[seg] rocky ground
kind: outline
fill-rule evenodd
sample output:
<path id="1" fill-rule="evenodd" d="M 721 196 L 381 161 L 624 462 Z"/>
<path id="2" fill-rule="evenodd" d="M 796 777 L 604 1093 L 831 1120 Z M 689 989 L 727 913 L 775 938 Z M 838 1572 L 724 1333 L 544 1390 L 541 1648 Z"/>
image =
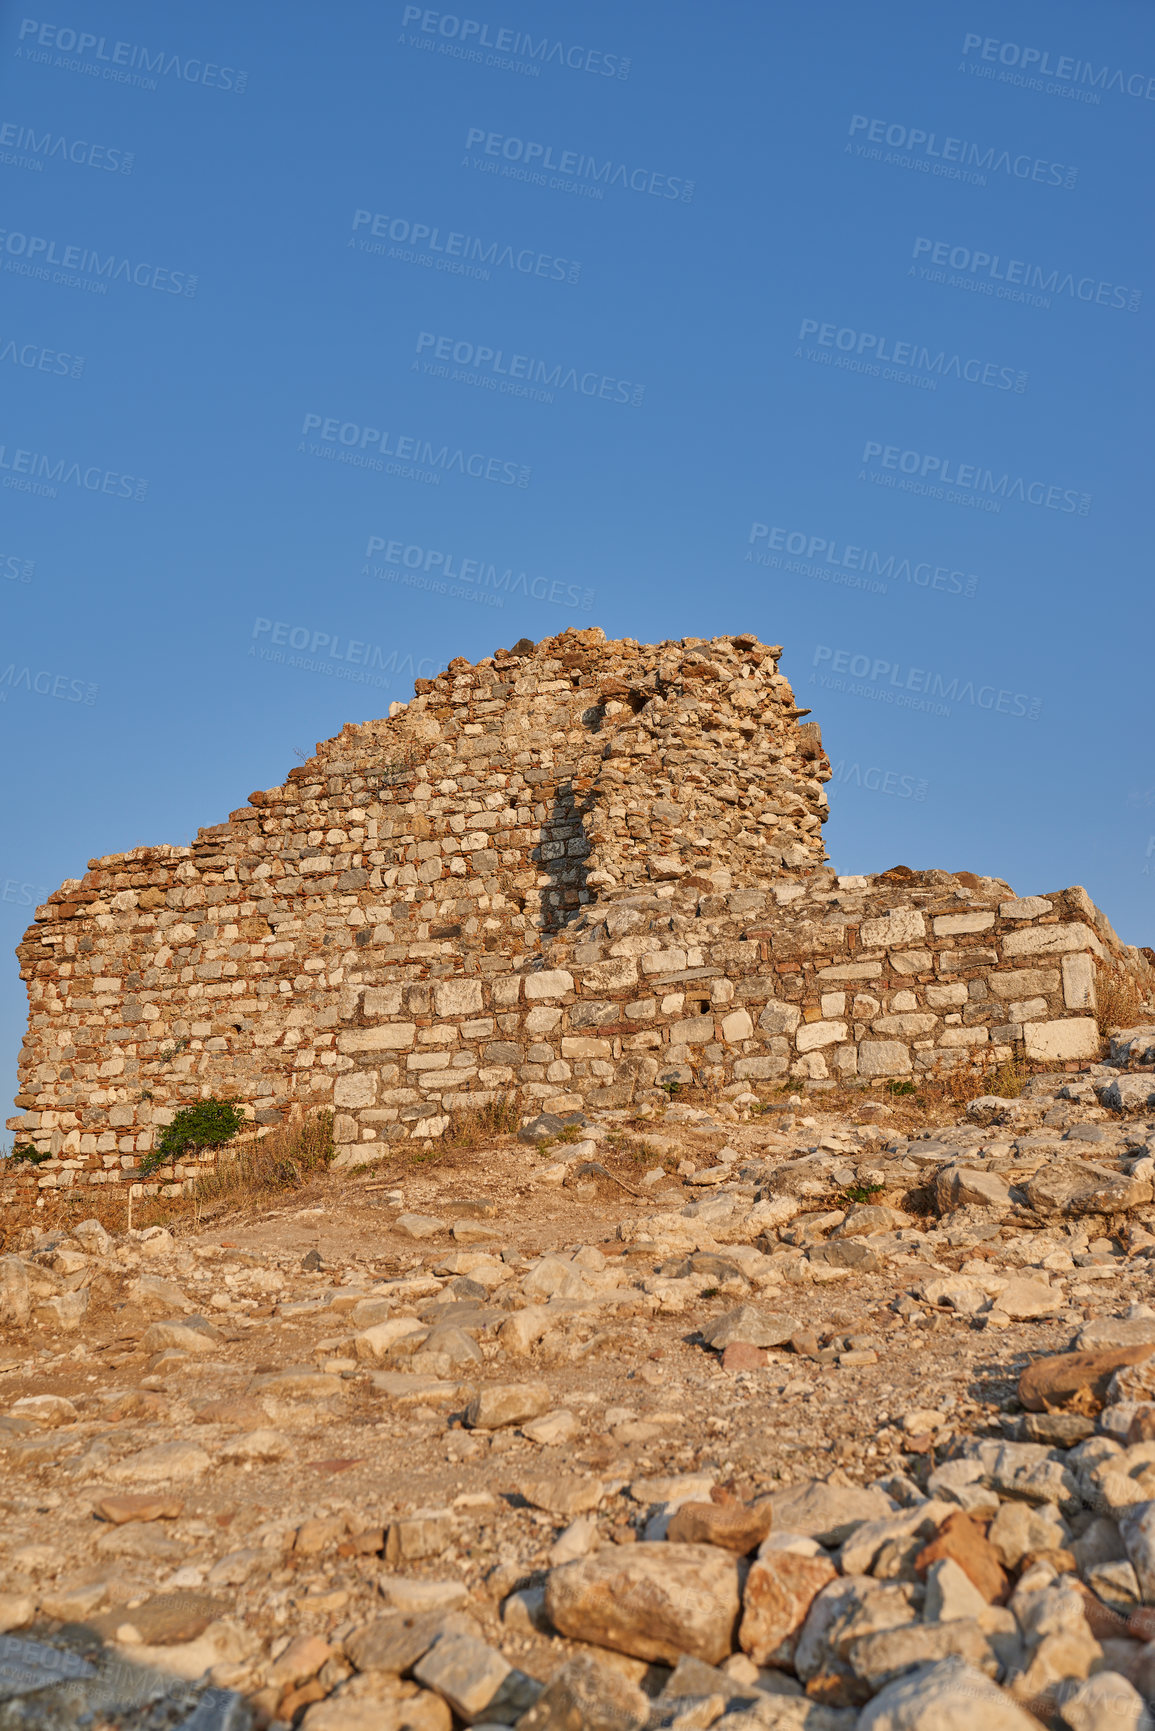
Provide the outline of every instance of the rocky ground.
<path id="1" fill-rule="evenodd" d="M 1150 1730 L 1155 1661 L 1155 1028 L 1115 1037 L 1108 1064 L 1031 1079 L 1018 1099 L 984 1096 L 934 1128 L 911 1129 L 898 1099 L 830 1110 L 821 1091 L 790 1102 L 543 1122 L 451 1166 L 434 1151 L 400 1169 L 341 1177 L 214 1224 L 111 1233 L 96 1221 L 31 1229 L 0 1264 L 0 1630 L 0 1727 L 287 1727 L 316 1731 L 447 1731 L 462 1724 L 559 1731 L 772 1727 L 776 1731 Z"/>

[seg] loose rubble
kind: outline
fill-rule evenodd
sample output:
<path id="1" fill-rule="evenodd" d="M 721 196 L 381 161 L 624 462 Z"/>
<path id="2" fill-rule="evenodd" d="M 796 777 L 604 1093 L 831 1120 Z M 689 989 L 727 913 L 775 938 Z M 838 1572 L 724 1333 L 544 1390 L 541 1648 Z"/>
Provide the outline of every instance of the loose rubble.
<path id="1" fill-rule="evenodd" d="M 1100 1103 L 1147 1062 L 1151 1029 L 1118 1034 L 1105 1064 L 1033 1075 L 1015 1099 L 983 1096 L 947 1123 L 902 1135 L 878 1101 L 824 1111 L 820 1092 L 743 1120 L 675 1100 L 661 1117 L 590 1112 L 581 1128 L 613 1174 L 662 1152 L 660 1185 L 585 1196 L 552 1182 L 565 1125 L 471 1155 L 466 1196 L 452 1164 L 329 1176 L 311 1207 L 280 1199 L 201 1232 L 191 1216 L 143 1234 L 60 1218 L 0 1257 L 0 1453 L 3 1457 L 0 1725 L 146 1727 L 281 1731 L 453 1731 L 457 1727 L 879 1731 L 1150 1731 L 1155 1677 L 1155 1280 L 1155 1118 Z M 452 1231 L 459 1217 L 493 1223 L 466 1247 Z M 80 1323 L 52 1299 L 84 1291 Z M 412 1216 L 442 1223 L 415 1240 Z"/>

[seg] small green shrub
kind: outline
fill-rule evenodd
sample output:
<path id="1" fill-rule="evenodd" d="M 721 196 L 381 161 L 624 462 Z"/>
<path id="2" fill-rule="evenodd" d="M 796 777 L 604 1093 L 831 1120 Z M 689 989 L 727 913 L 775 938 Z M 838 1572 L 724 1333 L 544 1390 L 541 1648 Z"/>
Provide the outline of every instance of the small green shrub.
<path id="1" fill-rule="evenodd" d="M 51 1158 L 49 1152 L 38 1150 L 34 1144 L 14 1144 L 9 1157 L 13 1163 L 26 1163 L 36 1166 Z"/>
<path id="2" fill-rule="evenodd" d="M 893 1096 L 904 1096 L 913 1095 L 916 1091 L 916 1084 L 908 1078 L 900 1081 L 895 1080 L 888 1083 L 888 1091 Z"/>
<path id="3" fill-rule="evenodd" d="M 843 1195 L 845 1200 L 860 1204 L 868 1204 L 878 1194 L 884 1190 L 885 1186 L 880 1183 L 869 1183 L 850 1186 L 844 1190 Z"/>
<path id="4" fill-rule="evenodd" d="M 213 1098 L 179 1109 L 171 1123 L 162 1131 L 155 1148 L 141 1159 L 138 1170 L 145 1176 L 191 1152 L 222 1147 L 234 1139 L 245 1124 L 243 1108 L 233 1102 Z"/>

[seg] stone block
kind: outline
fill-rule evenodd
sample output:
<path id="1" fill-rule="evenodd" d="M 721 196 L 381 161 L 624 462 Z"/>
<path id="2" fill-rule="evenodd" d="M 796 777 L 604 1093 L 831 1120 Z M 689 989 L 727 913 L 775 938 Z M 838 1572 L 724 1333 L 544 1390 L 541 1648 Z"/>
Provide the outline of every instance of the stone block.
<path id="1" fill-rule="evenodd" d="M 438 981 L 434 988 L 434 1003 L 436 1015 L 440 1017 L 475 1015 L 483 1009 L 483 995 L 481 981 L 473 979 L 454 978 Z"/>
<path id="2" fill-rule="evenodd" d="M 990 974 L 987 979 L 988 988 L 994 997 L 1001 1001 L 1019 1000 L 1041 994 L 1049 994 L 1057 992 L 1060 986 L 1060 972 L 1056 969 L 1029 969 L 1001 970 Z"/>
<path id="3" fill-rule="evenodd" d="M 612 1056 L 612 1044 L 611 1040 L 584 1036 L 563 1036 L 561 1043 L 562 1058 L 573 1059 L 608 1058 Z"/>
<path id="4" fill-rule="evenodd" d="M 713 1015 L 699 1015 L 670 1026 L 670 1047 L 701 1045 L 713 1040 L 715 1028 Z"/>
<path id="5" fill-rule="evenodd" d="M 348 1030 L 339 1035 L 337 1041 L 338 1050 L 344 1054 L 405 1049 L 415 1044 L 416 1025 L 409 1022 L 397 1022 L 364 1029 Z"/>
<path id="6" fill-rule="evenodd" d="M 987 910 L 968 913 L 936 916 L 933 920 L 933 929 L 935 937 L 942 937 L 969 934 L 988 929 L 995 923 L 994 911 Z"/>
<path id="7" fill-rule="evenodd" d="M 1090 1059 L 1098 1056 L 1101 1040 L 1097 1023 L 1093 1018 L 1074 1018 L 1025 1024 L 1023 1030 L 1025 1056 L 1032 1061 L 1056 1061 Z"/>
<path id="8" fill-rule="evenodd" d="M 1091 957 L 1083 951 L 1062 956 L 1061 966 L 1063 985 L 1064 1003 L 1067 1009 L 1082 1009 L 1094 1012 L 1096 1007 L 1094 966 Z"/>
<path id="9" fill-rule="evenodd" d="M 574 983 L 572 974 L 564 970 L 546 970 L 526 975 L 523 982 L 526 1001 L 539 1002 L 543 1000 L 556 1000 L 573 991 Z"/>
<path id="10" fill-rule="evenodd" d="M 842 1021 L 818 1021 L 804 1024 L 798 1028 L 795 1038 L 795 1042 L 798 1052 L 805 1053 L 846 1041 L 848 1034 L 847 1024 Z"/>
<path id="11" fill-rule="evenodd" d="M 1009 959 L 1020 956 L 1061 953 L 1088 950 L 1102 957 L 1105 953 L 1098 937 L 1090 927 L 1080 921 L 1019 929 L 1008 933 L 1002 940 L 1002 954 Z"/>
<path id="12" fill-rule="evenodd" d="M 754 1029 L 752 1020 L 747 1010 L 739 1009 L 731 1012 L 723 1017 L 721 1023 L 722 1038 L 733 1045 L 752 1037 Z"/>
<path id="13" fill-rule="evenodd" d="M 335 1083 L 333 1098 L 335 1106 L 355 1108 L 375 1105 L 378 1081 L 376 1073 L 372 1071 L 353 1071 L 340 1076 Z"/>
<path id="14" fill-rule="evenodd" d="M 926 936 L 926 923 L 924 915 L 919 910 L 896 908 L 883 917 L 863 921 L 859 931 L 859 943 L 862 948 L 891 948 L 908 945 L 917 940 Z"/>
<path id="15" fill-rule="evenodd" d="M 898 1041 L 873 1041 L 863 1040 L 858 1045 L 858 1075 L 870 1077 L 889 1077 L 909 1074 L 912 1066 L 909 1051 L 905 1044 Z"/>

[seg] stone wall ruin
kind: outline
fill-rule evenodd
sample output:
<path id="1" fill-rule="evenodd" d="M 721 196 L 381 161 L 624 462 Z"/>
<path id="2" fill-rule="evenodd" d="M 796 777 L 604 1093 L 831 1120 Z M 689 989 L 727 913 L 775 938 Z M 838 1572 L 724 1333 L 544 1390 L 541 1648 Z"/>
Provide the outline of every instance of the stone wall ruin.
<path id="1" fill-rule="evenodd" d="M 1155 974 L 1145 953 L 1123 944 L 1081 888 L 1019 898 L 1001 880 L 939 870 L 838 877 L 822 846 L 830 765 L 771 648 L 746 635 L 645 645 L 574 630 L 470 664 L 459 658 L 385 719 L 348 725 L 310 760 L 184 847 L 141 848 L 97 860 L 48 899 L 18 950 L 31 1005 L 12 1131 L 51 1157 L 35 1170 L 41 1187 L 124 1181 L 179 1106 L 215 1094 L 241 1099 L 258 1126 L 330 1106 L 344 1163 L 379 1158 L 389 1143 L 441 1135 L 454 1111 L 512 1094 L 524 1112 L 636 1104 L 670 1082 L 696 1082 L 736 1095 L 785 1082 L 881 1081 L 965 1066 L 981 1071 L 1015 1055 L 1062 1064 L 1098 1055 L 1096 995 L 1105 980 L 1155 997 Z"/>

